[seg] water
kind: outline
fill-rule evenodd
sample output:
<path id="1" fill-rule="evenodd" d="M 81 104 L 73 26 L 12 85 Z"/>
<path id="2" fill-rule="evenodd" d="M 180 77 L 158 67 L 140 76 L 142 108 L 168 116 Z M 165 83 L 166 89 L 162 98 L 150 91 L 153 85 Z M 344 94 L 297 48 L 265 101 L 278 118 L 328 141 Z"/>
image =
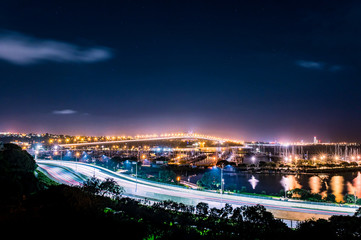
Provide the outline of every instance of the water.
<path id="1" fill-rule="evenodd" d="M 344 194 L 352 194 L 357 196 L 357 198 L 361 198 L 361 172 L 343 172 L 345 173 L 331 174 L 309 174 L 289 175 L 275 174 L 229 173 L 224 173 L 225 189 L 237 190 L 241 190 L 252 193 L 260 193 L 271 195 L 279 195 L 281 190 L 291 190 L 297 188 L 305 189 L 311 191 L 311 193 L 316 193 L 320 194 L 324 197 L 331 193 L 335 195 L 337 201 L 343 201 Z M 201 174 L 191 178 L 191 182 L 196 183 L 201 178 Z"/>

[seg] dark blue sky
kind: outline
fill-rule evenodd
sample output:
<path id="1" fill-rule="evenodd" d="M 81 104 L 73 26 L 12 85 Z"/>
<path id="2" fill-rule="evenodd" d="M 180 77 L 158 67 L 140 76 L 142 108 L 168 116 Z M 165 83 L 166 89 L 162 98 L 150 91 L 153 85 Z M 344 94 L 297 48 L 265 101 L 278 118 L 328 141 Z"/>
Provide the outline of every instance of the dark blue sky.
<path id="1" fill-rule="evenodd" d="M 0 54 L 1 92 L 0 131 L 41 132 L 76 134 L 107 135 L 161 133 L 173 131 L 191 131 L 249 140 L 300 140 L 311 141 L 314 135 L 325 141 L 361 141 L 360 55 L 361 51 L 361 1 L 119 1 L 32 1 L 10 1 L 0 2 Z"/>

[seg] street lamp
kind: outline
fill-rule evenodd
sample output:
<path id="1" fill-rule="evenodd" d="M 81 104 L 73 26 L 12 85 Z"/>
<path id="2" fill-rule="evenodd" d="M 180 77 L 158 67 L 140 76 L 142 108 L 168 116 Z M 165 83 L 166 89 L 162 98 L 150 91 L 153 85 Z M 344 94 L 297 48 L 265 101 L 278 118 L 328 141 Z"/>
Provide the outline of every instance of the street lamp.
<path id="1" fill-rule="evenodd" d="M 135 164 L 136 170 L 136 183 L 135 192 L 137 192 L 137 168 L 138 162 L 137 161 L 133 161 L 132 164 Z"/>
<path id="2" fill-rule="evenodd" d="M 40 148 L 41 150 L 42 146 L 43 145 L 37 144 L 35 148 L 35 160 L 37 160 L 38 156 L 39 152 L 40 154 Z"/>
<path id="3" fill-rule="evenodd" d="M 224 163 L 220 164 L 222 165 L 221 170 L 221 194 L 223 194 L 224 190 L 224 180 L 223 175 Z M 214 169 L 218 168 L 216 167 L 218 166 L 214 166 Z"/>
<path id="4" fill-rule="evenodd" d="M 75 155 L 76 155 L 76 172 L 77 170 L 77 166 L 78 158 L 80 155 L 79 151 L 78 153 L 77 151 Z"/>
<path id="5" fill-rule="evenodd" d="M 224 182 L 223 173 L 224 165 L 222 162 L 221 175 L 221 194 L 223 194 L 224 190 Z"/>

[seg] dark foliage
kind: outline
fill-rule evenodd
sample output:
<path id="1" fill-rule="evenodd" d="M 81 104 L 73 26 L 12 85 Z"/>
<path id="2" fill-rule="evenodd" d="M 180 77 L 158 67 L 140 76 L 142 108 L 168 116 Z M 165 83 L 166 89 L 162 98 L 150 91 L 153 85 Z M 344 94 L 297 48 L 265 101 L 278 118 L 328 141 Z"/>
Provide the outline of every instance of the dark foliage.
<path id="1" fill-rule="evenodd" d="M 219 239 L 361 239 L 361 209 L 358 210 L 354 216 L 333 216 L 328 220 L 311 220 L 303 222 L 295 229 L 288 228 L 284 223 L 277 219 L 261 205 L 238 207 L 234 208 L 227 204 L 220 209 L 210 208 L 208 204 L 200 202 L 195 207 L 171 201 L 155 202 L 142 202 L 126 197 L 120 197 L 121 190 L 111 178 L 104 181 L 90 179 L 83 187 L 73 187 L 64 185 L 50 186 L 45 189 L 38 189 L 24 198 L 17 199 L 10 205 L 3 205 L 0 217 L 0 225 L 4 236 L 9 233 L 18 237 L 31 237 L 35 232 L 38 236 L 76 238 L 100 237 L 104 238 L 113 237 L 124 239 Z M 14 167 L 2 169 L 4 173 L 16 176 L 20 171 L 13 171 Z M 35 165 L 28 163 L 25 172 L 30 173 Z M 16 148 L 12 151 L 22 151 Z M 34 161 L 30 157 L 27 161 Z M 107 197 L 110 193 L 112 198 Z"/>
<path id="2" fill-rule="evenodd" d="M 14 144 L 4 144 L 4 149 L 0 151 L 0 190 L 1 188 L 0 206 L 2 207 L 5 205 L 11 205 L 18 202 L 30 194 L 40 189 L 38 183 L 38 182 L 34 174 L 34 172 L 37 167 L 35 161 L 31 155 L 24 151 L 18 146 Z"/>

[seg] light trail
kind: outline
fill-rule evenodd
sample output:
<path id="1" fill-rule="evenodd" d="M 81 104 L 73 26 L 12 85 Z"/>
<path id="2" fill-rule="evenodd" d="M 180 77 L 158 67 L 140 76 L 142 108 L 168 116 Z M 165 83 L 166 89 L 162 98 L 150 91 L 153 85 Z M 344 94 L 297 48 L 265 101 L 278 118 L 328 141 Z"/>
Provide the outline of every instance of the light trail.
<path id="1" fill-rule="evenodd" d="M 83 179 L 75 174 L 71 173 L 62 167 L 53 166 L 49 166 L 44 164 L 42 166 L 41 164 L 41 169 L 46 171 L 47 175 L 50 175 L 51 179 L 55 177 L 54 181 L 55 180 L 61 183 L 69 185 L 80 185 L 84 179 Z"/>
<path id="2" fill-rule="evenodd" d="M 188 189 L 183 187 L 149 181 L 141 179 L 136 180 L 135 178 L 124 174 L 113 172 L 107 169 L 89 164 L 72 162 L 58 161 L 37 161 L 38 165 L 42 167 L 54 168 L 65 167 L 70 169 L 74 172 L 68 176 L 76 176 L 75 171 L 81 174 L 89 177 L 94 176 L 102 180 L 108 178 L 112 178 L 121 186 L 125 188 L 125 195 L 134 196 L 142 198 L 154 199 L 159 201 L 170 200 L 190 205 L 195 205 L 200 202 L 204 202 L 208 203 L 210 207 L 223 207 L 225 203 L 230 204 L 235 207 L 239 206 L 260 204 L 266 207 L 266 209 L 274 213 L 277 218 L 277 211 L 285 211 L 291 214 L 313 214 L 325 216 L 338 215 L 352 215 L 356 211 L 356 207 L 334 204 L 324 204 L 293 200 L 284 201 L 274 198 L 260 197 L 235 194 L 221 194 L 210 191 L 203 191 Z M 53 178 L 63 179 L 64 171 L 53 171 L 48 174 L 54 174 Z M 305 220 L 303 219 L 295 219 L 295 216 L 292 220 Z M 73 179 L 76 183 L 80 179 Z M 137 191 L 135 188 L 137 182 Z"/>
<path id="3" fill-rule="evenodd" d="M 202 135 L 192 134 L 185 134 L 183 135 L 170 136 L 160 137 L 138 138 L 133 139 L 121 140 L 114 140 L 95 142 L 75 143 L 57 144 L 62 147 L 66 147 L 75 146 L 73 147 L 79 146 L 98 145 L 111 144 L 118 143 L 139 142 L 149 141 L 164 140 L 185 139 L 199 139 L 215 141 L 223 142 L 227 141 L 234 142 L 239 144 L 243 142 L 228 139 L 224 139 L 215 137 Z"/>

